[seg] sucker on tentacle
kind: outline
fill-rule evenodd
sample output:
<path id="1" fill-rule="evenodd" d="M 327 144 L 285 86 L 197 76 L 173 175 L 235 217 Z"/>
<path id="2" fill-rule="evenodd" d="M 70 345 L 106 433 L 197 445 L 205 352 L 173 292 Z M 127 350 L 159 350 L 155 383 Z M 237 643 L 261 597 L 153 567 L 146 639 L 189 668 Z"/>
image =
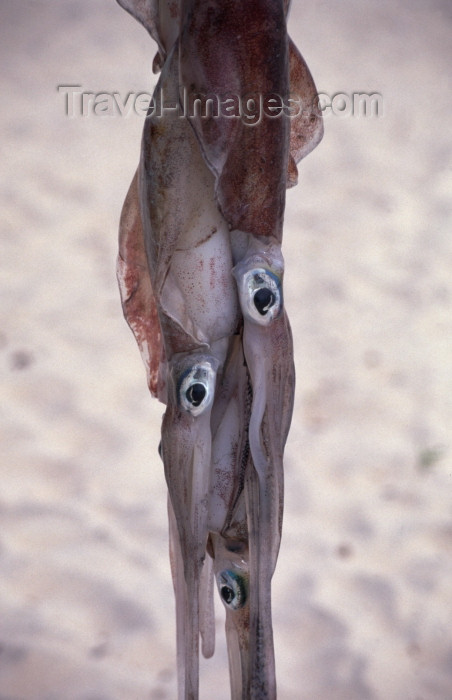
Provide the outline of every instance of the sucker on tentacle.
<path id="1" fill-rule="evenodd" d="M 215 586 L 226 611 L 226 628 L 232 700 L 276 700 L 276 685 L 271 614 L 271 584 L 280 545 L 283 507 L 283 453 L 291 419 L 295 383 L 292 338 L 283 295 L 284 262 L 281 251 L 286 188 L 297 183 L 297 164 L 322 140 L 323 128 L 313 81 L 305 62 L 286 33 L 287 0 L 118 0 L 119 4 L 143 24 L 159 48 L 153 68 L 161 73 L 143 131 L 140 162 L 125 201 L 120 222 L 118 277 L 124 314 L 135 336 L 145 364 L 150 391 L 165 405 L 160 448 L 168 489 L 170 560 L 176 603 L 178 700 L 197 700 L 199 692 L 199 637 L 206 658 L 214 653 L 213 591 Z M 242 113 L 183 113 L 200 96 L 215 96 L 243 107 Z M 299 113 L 264 114 L 252 124 L 249 104 L 263 104 L 266 99 L 298 102 L 303 107 Z"/>

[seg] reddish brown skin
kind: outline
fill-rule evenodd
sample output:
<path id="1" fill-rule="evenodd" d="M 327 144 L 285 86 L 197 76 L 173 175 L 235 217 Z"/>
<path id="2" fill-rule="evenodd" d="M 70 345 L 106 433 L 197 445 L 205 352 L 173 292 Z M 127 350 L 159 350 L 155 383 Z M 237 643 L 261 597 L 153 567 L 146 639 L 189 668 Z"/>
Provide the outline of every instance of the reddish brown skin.
<path id="1" fill-rule="evenodd" d="M 164 390 L 163 381 L 159 371 L 160 363 L 165 361 L 162 331 L 158 314 L 158 308 L 152 287 L 145 250 L 140 208 L 138 186 L 138 177 L 135 173 L 124 203 L 121 214 L 119 232 L 118 276 L 120 280 L 122 303 L 124 316 L 132 330 L 140 348 L 146 343 L 149 353 L 149 388 L 153 396 L 161 397 Z"/>
<path id="2" fill-rule="evenodd" d="M 265 97 L 276 93 L 285 99 L 289 95 L 288 41 L 283 3 L 270 0 L 226 0 L 220 4 L 214 0 L 186 0 L 182 5 L 182 16 L 187 18 L 182 29 L 180 41 L 181 51 L 180 70 L 181 84 L 188 94 L 238 95 L 241 99 L 251 92 Z M 206 160 L 217 177 L 216 194 L 219 207 L 231 228 L 249 232 L 256 236 L 274 237 L 281 242 L 284 211 L 290 125 L 287 118 L 264 119 L 253 127 L 243 123 L 242 119 L 226 117 L 191 120 Z"/>
<path id="3" fill-rule="evenodd" d="M 294 43 L 289 38 L 289 65 L 291 94 L 302 101 L 302 112 L 297 116 L 291 117 L 290 144 L 290 152 L 287 187 L 292 187 L 298 183 L 298 173 L 296 164 L 316 147 L 322 138 L 323 134 L 323 124 L 321 112 L 319 108 L 316 88 L 308 67 Z"/>

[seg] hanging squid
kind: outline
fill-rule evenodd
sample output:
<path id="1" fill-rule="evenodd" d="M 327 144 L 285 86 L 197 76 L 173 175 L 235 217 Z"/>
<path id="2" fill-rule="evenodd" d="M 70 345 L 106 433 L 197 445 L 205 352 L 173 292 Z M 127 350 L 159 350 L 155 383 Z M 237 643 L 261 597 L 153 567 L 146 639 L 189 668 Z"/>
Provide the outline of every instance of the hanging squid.
<path id="1" fill-rule="evenodd" d="M 290 424 L 295 383 L 291 332 L 283 301 L 282 231 L 286 188 L 297 183 L 297 163 L 315 147 L 324 133 L 314 84 L 305 62 L 286 33 L 287 0 L 118 0 L 119 4 L 144 25 L 159 47 L 153 68 L 160 76 L 144 126 L 140 162 L 125 201 L 120 220 L 118 276 L 124 315 L 135 336 L 145 364 L 150 392 L 165 404 L 160 449 L 167 483 L 171 566 L 176 603 L 178 679 L 179 700 L 198 699 L 199 642 L 205 658 L 214 654 L 214 581 L 225 609 L 232 700 L 277 698 L 271 615 L 271 581 L 279 551 L 283 504 L 283 451 Z M 284 113 L 280 105 L 293 94 L 302 106 L 298 113 Z M 250 122 L 249 101 L 262 105 L 264 99 L 268 111 Z"/>

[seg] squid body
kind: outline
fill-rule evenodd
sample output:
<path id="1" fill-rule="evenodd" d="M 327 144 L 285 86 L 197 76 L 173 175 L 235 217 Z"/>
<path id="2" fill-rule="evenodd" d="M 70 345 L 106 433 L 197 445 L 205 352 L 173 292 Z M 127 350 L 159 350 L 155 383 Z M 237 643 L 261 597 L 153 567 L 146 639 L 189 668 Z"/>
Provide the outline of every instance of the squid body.
<path id="1" fill-rule="evenodd" d="M 297 163 L 318 144 L 324 132 L 314 84 L 307 66 L 286 32 L 288 3 L 279 0 L 120 0 L 119 4 L 142 23 L 159 46 L 153 68 L 160 76 L 144 126 L 140 162 L 125 201 L 120 221 L 118 275 L 124 315 L 135 336 L 145 364 L 150 392 L 165 404 L 160 449 L 167 483 L 171 566 L 176 602 L 179 700 L 196 700 L 199 690 L 199 644 L 206 658 L 214 653 L 214 623 L 213 600 L 215 582 L 225 609 L 232 700 L 277 698 L 271 615 L 271 583 L 280 544 L 283 504 L 283 451 L 291 420 L 295 381 L 291 332 L 283 301 L 284 263 L 281 248 L 286 188 L 297 183 Z M 250 102 L 267 108 L 259 119 L 250 119 Z"/>

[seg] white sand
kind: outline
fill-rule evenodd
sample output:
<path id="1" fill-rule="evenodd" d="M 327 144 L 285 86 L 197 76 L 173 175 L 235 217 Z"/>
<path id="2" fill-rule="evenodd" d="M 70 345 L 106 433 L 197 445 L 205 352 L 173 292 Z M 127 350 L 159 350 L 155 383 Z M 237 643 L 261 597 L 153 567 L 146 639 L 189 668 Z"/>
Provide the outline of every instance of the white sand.
<path id="1" fill-rule="evenodd" d="M 294 0 L 289 29 L 309 64 L 320 92 L 380 92 L 385 116 L 374 118 L 328 116 L 323 144 L 301 165 L 300 185 L 288 195 L 284 249 L 286 260 L 286 301 L 294 332 L 298 378 L 294 421 L 287 448 L 284 536 L 274 587 L 274 617 L 280 700 L 452 700 L 452 302 L 450 74 L 452 8 L 449 1 Z M 0 6 L 2 128 L 0 335 L 2 466 L 0 481 L 0 700 L 151 700 L 175 698 L 175 625 L 167 549 L 166 488 L 157 449 L 162 406 L 149 397 L 137 348 L 121 314 L 115 275 L 117 227 L 122 202 L 137 162 L 142 121 L 138 116 L 67 118 L 58 84 L 78 84 L 86 91 L 149 91 L 154 46 L 144 31 L 111 0 L 3 0 Z M 229 694 L 220 606 L 217 656 L 202 666 L 202 699 L 227 700 Z"/>

